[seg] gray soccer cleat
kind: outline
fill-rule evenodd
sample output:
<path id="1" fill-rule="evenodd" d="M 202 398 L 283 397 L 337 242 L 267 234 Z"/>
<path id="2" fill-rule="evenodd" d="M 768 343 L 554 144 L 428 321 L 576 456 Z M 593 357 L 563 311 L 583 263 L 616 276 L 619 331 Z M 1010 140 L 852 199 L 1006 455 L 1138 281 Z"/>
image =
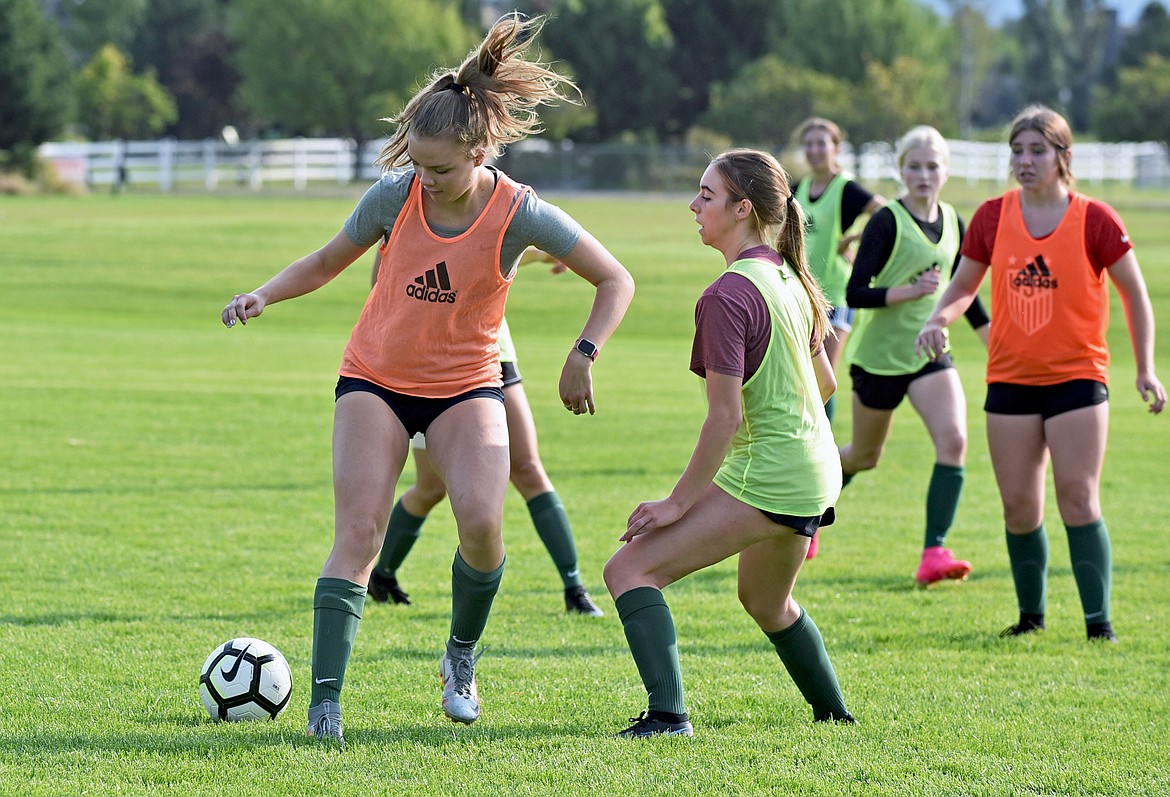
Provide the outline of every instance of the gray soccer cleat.
<path id="1" fill-rule="evenodd" d="M 449 646 L 446 653 L 441 657 L 439 675 L 443 686 L 442 703 L 445 714 L 453 721 L 471 725 L 479 716 L 480 708 L 474 670 L 475 665 L 483 651 L 476 655 L 473 648 L 458 648 Z"/>
<path id="2" fill-rule="evenodd" d="M 340 705 L 335 702 L 326 700 L 317 706 L 311 707 L 308 712 L 308 720 L 307 735 L 323 743 L 328 743 L 344 748 L 346 743 L 343 736 Z"/>

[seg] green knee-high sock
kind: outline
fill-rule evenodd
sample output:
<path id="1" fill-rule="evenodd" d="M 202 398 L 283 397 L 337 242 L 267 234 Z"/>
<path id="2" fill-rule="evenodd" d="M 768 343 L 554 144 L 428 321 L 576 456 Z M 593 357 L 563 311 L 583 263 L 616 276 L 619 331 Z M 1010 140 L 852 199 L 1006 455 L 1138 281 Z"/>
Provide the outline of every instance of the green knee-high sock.
<path id="1" fill-rule="evenodd" d="M 421 532 L 421 527 L 427 517 L 415 516 L 405 509 L 400 498 L 393 507 L 387 527 L 385 539 L 375 569 L 379 574 L 388 578 L 394 578 L 397 571 L 419 537 Z"/>
<path id="2" fill-rule="evenodd" d="M 321 577 L 317 581 L 314 597 L 314 622 L 311 666 L 313 681 L 311 688 L 310 707 L 314 707 L 327 699 L 338 703 L 344 680 L 345 670 L 359 626 L 367 587 L 347 580 Z"/>
<path id="3" fill-rule="evenodd" d="M 1007 546 L 1020 612 L 1025 614 L 1044 615 L 1046 608 L 1046 583 L 1049 547 L 1044 525 L 1042 523 L 1036 530 L 1019 536 L 1006 531 Z"/>
<path id="4" fill-rule="evenodd" d="M 800 617 L 792 626 L 776 632 L 765 632 L 800 692 L 813 709 L 815 721 L 845 720 L 851 717 L 844 704 L 843 696 L 833 667 L 830 661 L 818 628 L 802 607 Z"/>
<path id="5" fill-rule="evenodd" d="M 835 416 L 836 398 L 836 394 L 834 394 L 825 402 L 824 406 L 828 420 L 831 424 Z"/>
<path id="6" fill-rule="evenodd" d="M 578 556 L 571 527 L 561 499 L 555 491 L 550 491 L 532 498 L 527 504 L 535 529 L 550 554 L 566 588 L 582 585 L 578 565 Z"/>
<path id="7" fill-rule="evenodd" d="M 491 572 L 478 571 L 468 565 L 457 549 L 452 566 L 452 615 L 449 645 L 456 647 L 473 648 L 481 637 L 502 578 L 504 563 Z"/>
<path id="8" fill-rule="evenodd" d="M 1111 563 L 1111 544 L 1109 534 L 1102 518 L 1092 523 L 1080 526 L 1066 526 L 1071 563 L 1081 600 L 1086 623 L 1110 623 Z"/>
<path id="9" fill-rule="evenodd" d="M 964 467 L 936 463 L 933 469 L 926 501 L 926 522 L 924 547 L 943 546 L 954 521 L 964 481 Z"/>
<path id="10" fill-rule="evenodd" d="M 677 649 L 677 640 L 672 616 L 661 592 L 654 587 L 636 587 L 618 596 L 615 603 L 635 663 L 648 694 L 648 706 L 651 711 L 659 711 L 685 715 L 684 693 Z"/>

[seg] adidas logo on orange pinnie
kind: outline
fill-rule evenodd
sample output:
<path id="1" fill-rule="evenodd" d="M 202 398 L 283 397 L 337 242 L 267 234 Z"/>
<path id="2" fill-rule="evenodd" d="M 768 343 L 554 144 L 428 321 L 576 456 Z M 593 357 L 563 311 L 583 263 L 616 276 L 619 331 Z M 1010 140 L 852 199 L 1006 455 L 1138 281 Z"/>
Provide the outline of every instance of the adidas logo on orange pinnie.
<path id="1" fill-rule="evenodd" d="M 1057 288 L 1057 279 L 1051 275 L 1050 271 L 1042 255 L 1037 255 L 1034 260 L 1030 261 L 1013 276 L 1012 284 L 1016 289 L 1025 288 L 1044 289 Z"/>
<path id="2" fill-rule="evenodd" d="M 1026 334 L 1031 335 L 1046 327 L 1053 317 L 1053 308 L 1057 279 L 1051 273 L 1042 255 L 1037 255 L 1034 259 L 1027 262 L 1024 267 L 1017 271 L 1005 273 L 1009 280 L 1010 289 L 1008 293 L 1008 316 L 1012 322 Z M 1014 268 L 1015 264 L 1008 260 Z"/>
<path id="3" fill-rule="evenodd" d="M 437 263 L 433 269 L 429 269 L 423 274 L 416 277 L 406 288 L 407 295 L 416 299 L 432 303 L 454 303 L 458 292 L 452 289 L 445 261 Z"/>

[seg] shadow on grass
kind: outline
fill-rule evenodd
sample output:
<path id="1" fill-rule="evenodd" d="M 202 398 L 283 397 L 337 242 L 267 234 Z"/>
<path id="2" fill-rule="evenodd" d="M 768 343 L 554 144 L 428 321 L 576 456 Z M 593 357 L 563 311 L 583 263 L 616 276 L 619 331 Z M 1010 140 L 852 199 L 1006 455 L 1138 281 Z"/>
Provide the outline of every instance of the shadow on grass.
<path id="1" fill-rule="evenodd" d="M 123 483 L 107 486 L 68 486 L 0 488 L 0 495 L 28 496 L 43 495 L 105 495 L 177 493 L 181 494 L 202 493 L 275 492 L 310 492 L 321 488 L 321 481 L 303 483 L 269 484 L 251 484 L 231 483 L 216 485 L 195 485 L 187 483 L 170 485 L 160 484 L 147 484 L 136 486 Z"/>
<path id="2" fill-rule="evenodd" d="M 221 726 L 204 719 L 182 716 L 137 723 L 142 727 L 115 733 L 25 733 L 18 736 L 0 736 L 0 756 L 20 756 L 26 760 L 54 756 L 66 751 L 139 756 L 143 754 L 188 755 L 196 758 L 225 757 L 260 749 L 289 747 L 344 753 L 364 746 L 401 748 L 405 745 L 445 748 L 464 743 L 520 742 L 525 743 L 544 741 L 553 738 L 591 738 L 600 735 L 595 727 L 541 722 L 518 724 L 480 722 L 472 726 L 457 725 L 439 715 L 422 722 L 408 722 L 386 727 L 346 725 L 347 750 L 337 750 L 305 736 L 301 723 L 283 718 L 267 727 L 263 724 L 251 725 L 242 733 L 232 726 Z"/>

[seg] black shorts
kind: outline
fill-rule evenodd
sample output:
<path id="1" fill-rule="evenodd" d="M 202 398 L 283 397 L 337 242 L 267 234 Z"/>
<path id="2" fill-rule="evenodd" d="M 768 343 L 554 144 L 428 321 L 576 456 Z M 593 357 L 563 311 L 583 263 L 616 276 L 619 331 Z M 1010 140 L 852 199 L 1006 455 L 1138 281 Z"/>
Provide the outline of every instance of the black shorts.
<path id="1" fill-rule="evenodd" d="M 805 517 L 774 513 L 760 509 L 761 513 L 770 520 L 777 524 L 792 528 L 799 536 L 813 537 L 821 526 L 833 525 L 835 518 L 835 509 L 831 507 L 821 515 Z"/>
<path id="2" fill-rule="evenodd" d="M 853 389 L 862 405 L 870 409 L 883 410 L 893 410 L 900 404 L 907 393 L 911 383 L 920 377 L 954 367 L 953 360 L 949 354 L 944 354 L 939 359 L 930 361 L 920 370 L 911 374 L 897 375 L 879 375 L 868 372 L 854 364 L 850 368 Z"/>
<path id="3" fill-rule="evenodd" d="M 503 385 L 504 388 L 521 383 L 522 379 L 521 375 L 515 362 L 501 362 Z"/>
<path id="4" fill-rule="evenodd" d="M 1066 412 L 1107 402 L 1109 395 L 1107 385 L 1096 380 L 1080 379 L 1047 386 L 1022 385 L 1009 383 L 989 383 L 984 408 L 987 413 L 1010 415 L 1039 415 L 1045 420 Z"/>
<path id="5" fill-rule="evenodd" d="M 477 388 L 455 396 L 439 399 L 417 397 L 398 393 L 363 379 L 340 376 L 335 391 L 335 400 L 348 393 L 355 392 L 368 392 L 381 398 L 395 414 L 406 430 L 409 438 L 420 432 L 425 433 L 430 424 L 447 409 L 469 399 L 478 398 L 490 398 L 503 402 L 503 390 L 499 387 L 487 387 Z"/>

